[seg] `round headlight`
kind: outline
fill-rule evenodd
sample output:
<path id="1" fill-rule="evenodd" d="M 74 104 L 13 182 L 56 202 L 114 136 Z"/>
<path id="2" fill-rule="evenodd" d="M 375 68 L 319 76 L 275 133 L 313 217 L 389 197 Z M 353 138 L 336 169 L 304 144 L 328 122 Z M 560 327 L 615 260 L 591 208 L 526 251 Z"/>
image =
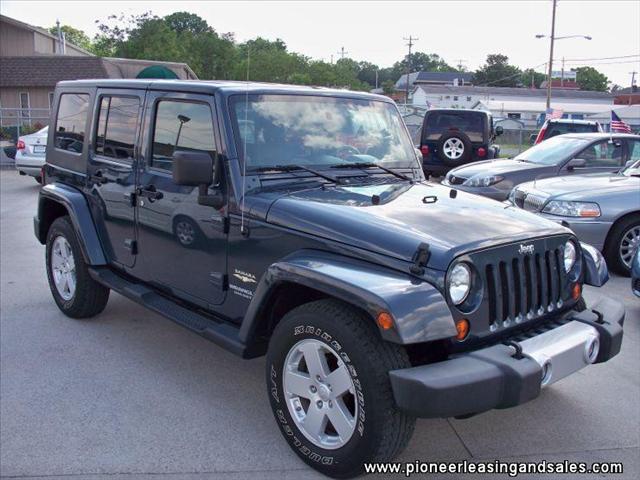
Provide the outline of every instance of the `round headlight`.
<path id="1" fill-rule="evenodd" d="M 451 301 L 456 305 L 461 304 L 466 298 L 469 293 L 471 285 L 471 272 L 469 267 L 463 263 L 458 263 L 450 270 L 448 278 L 448 291 Z"/>
<path id="2" fill-rule="evenodd" d="M 573 242 L 567 241 L 564 247 L 564 267 L 567 274 L 571 270 L 574 265 L 576 261 L 576 248 Z"/>

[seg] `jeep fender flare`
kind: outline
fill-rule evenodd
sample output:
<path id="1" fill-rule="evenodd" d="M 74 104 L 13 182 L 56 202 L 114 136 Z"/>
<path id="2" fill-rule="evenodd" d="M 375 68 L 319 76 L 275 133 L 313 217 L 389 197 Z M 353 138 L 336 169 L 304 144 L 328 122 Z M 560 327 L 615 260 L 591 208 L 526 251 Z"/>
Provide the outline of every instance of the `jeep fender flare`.
<path id="1" fill-rule="evenodd" d="M 271 265 L 263 275 L 257 287 L 240 329 L 239 336 L 241 341 L 247 344 L 254 343 L 257 328 L 277 286 L 284 282 L 299 284 L 358 307 L 370 315 L 374 322 L 380 312 L 388 312 L 394 317 L 393 327 L 387 330 L 378 327 L 383 340 L 401 344 L 413 344 L 456 336 L 455 324 L 448 305 L 441 293 L 432 285 L 409 275 L 364 261 L 327 252 L 311 250 L 301 250 Z"/>
<path id="2" fill-rule="evenodd" d="M 77 234 L 85 261 L 90 265 L 106 265 L 107 261 L 86 199 L 82 192 L 75 188 L 58 183 L 52 183 L 42 187 L 40 191 L 37 215 L 34 219 L 34 228 L 36 236 L 42 244 L 46 243 L 46 238 L 51 221 L 48 221 L 47 204 L 53 202 L 63 206 L 66 211 Z"/>

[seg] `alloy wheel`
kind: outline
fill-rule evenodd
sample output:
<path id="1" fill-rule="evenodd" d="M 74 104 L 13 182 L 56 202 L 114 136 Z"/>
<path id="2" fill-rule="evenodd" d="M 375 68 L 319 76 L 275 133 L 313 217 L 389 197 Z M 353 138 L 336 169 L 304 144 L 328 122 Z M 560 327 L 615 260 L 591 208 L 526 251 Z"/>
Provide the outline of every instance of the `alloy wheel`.
<path id="1" fill-rule="evenodd" d="M 632 260 L 637 249 L 640 248 L 640 225 L 632 225 L 623 235 L 619 247 L 619 257 L 627 268 L 631 268 Z"/>
<path id="2" fill-rule="evenodd" d="M 58 293 L 65 301 L 71 300 L 74 296 L 76 289 L 76 277 L 75 262 L 72 250 L 70 244 L 64 236 L 59 236 L 54 239 L 51 251 L 51 269 L 55 286 Z"/>
<path id="3" fill-rule="evenodd" d="M 455 160 L 459 158 L 463 155 L 464 151 L 464 143 L 459 139 L 454 137 L 446 140 L 443 145 L 443 150 L 446 156 L 451 159 Z"/>

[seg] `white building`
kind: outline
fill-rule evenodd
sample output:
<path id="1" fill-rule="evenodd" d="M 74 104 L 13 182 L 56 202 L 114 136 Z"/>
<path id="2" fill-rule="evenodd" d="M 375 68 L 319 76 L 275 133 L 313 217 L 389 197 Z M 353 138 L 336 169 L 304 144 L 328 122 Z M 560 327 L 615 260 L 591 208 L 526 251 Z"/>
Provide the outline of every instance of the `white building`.
<path id="1" fill-rule="evenodd" d="M 453 86 L 431 85 L 417 85 L 413 92 L 412 103 L 416 107 L 439 108 L 465 108 L 480 109 L 490 111 L 496 119 L 504 119 L 508 118 L 522 122 L 524 128 L 535 128 L 540 117 L 546 111 L 546 90 L 539 89 L 496 87 Z M 552 94 L 552 108 L 562 110 L 565 117 L 577 119 L 584 119 L 589 115 L 602 112 L 613 107 L 614 96 L 606 92 L 599 92 L 553 89 Z"/>

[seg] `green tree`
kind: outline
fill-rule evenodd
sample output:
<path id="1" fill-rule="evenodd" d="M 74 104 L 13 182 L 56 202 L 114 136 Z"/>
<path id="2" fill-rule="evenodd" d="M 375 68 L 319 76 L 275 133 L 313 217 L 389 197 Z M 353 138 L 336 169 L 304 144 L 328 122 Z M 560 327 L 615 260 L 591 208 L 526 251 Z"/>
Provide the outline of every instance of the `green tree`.
<path id="1" fill-rule="evenodd" d="M 62 25 L 60 28 L 64 34 L 66 42 L 70 43 L 91 52 L 93 47 L 91 40 L 84 32 L 71 26 L 67 25 Z M 53 26 L 49 28 L 49 32 L 54 35 L 58 36 L 58 30 L 57 26 Z"/>
<path id="2" fill-rule="evenodd" d="M 522 72 L 518 67 L 509 64 L 507 56 L 500 54 L 491 54 L 487 56 L 486 63 L 474 73 L 474 85 L 482 85 L 508 87 L 515 87 L 520 84 Z"/>
<path id="3" fill-rule="evenodd" d="M 522 72 L 522 74 L 520 79 L 520 83 L 525 87 L 530 88 L 533 81 L 533 86 L 536 88 L 540 88 L 542 83 L 546 80 L 546 75 L 542 73 L 536 72 L 532 69 L 527 69 Z"/>
<path id="4" fill-rule="evenodd" d="M 163 19 L 172 30 L 179 34 L 187 32 L 196 35 L 206 33 L 210 33 L 214 31 L 205 20 L 198 16 L 198 15 L 182 11 L 184 12 L 176 12 L 165 17 Z"/>
<path id="5" fill-rule="evenodd" d="M 609 79 L 603 74 L 592 67 L 587 66 L 585 67 L 579 67 L 575 69 L 576 73 L 576 81 L 581 90 L 599 91 L 604 92 L 608 90 Z"/>
<path id="6" fill-rule="evenodd" d="M 382 83 L 382 87 L 384 94 L 389 95 L 391 95 L 395 90 L 395 82 L 391 80 L 386 80 L 386 81 Z"/>

